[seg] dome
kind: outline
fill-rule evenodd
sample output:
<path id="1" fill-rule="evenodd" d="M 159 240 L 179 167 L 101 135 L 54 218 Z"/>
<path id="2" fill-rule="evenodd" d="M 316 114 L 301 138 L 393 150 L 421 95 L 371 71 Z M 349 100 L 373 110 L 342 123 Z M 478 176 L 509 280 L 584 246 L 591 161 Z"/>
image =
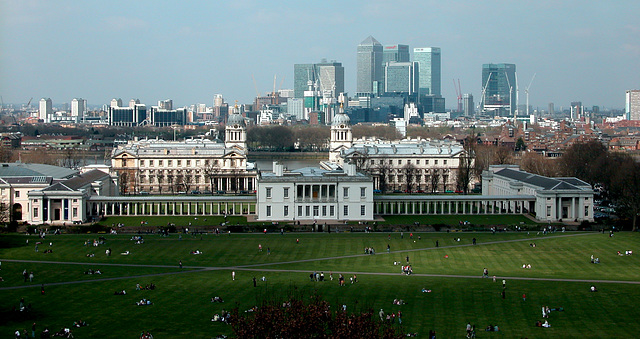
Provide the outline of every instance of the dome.
<path id="1" fill-rule="evenodd" d="M 340 114 L 335 115 L 332 121 L 332 126 L 349 125 L 350 125 L 350 119 L 348 115 L 344 113 L 338 113 Z"/>
<path id="2" fill-rule="evenodd" d="M 234 125 L 238 125 L 245 128 L 246 124 L 244 117 L 243 118 L 241 114 L 235 113 L 229 116 L 227 120 L 227 126 L 232 127 L 234 127 Z"/>

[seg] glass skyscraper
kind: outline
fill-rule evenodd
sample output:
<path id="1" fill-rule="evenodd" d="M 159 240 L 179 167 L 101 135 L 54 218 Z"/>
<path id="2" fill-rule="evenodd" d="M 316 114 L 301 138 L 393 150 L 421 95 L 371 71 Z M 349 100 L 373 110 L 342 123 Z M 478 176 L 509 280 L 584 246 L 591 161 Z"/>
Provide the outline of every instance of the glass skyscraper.
<path id="1" fill-rule="evenodd" d="M 344 68 L 341 63 L 335 61 L 327 62 L 324 59 L 322 62 L 315 64 L 294 64 L 294 98 L 304 98 L 304 91 L 308 91 L 308 84 L 310 80 L 312 84 L 318 81 L 318 89 L 322 92 L 328 90 L 333 92 L 333 97 L 337 97 L 338 94 L 344 92 Z"/>
<path id="2" fill-rule="evenodd" d="M 383 53 L 383 64 L 386 64 L 388 62 L 409 62 L 410 60 L 409 45 L 396 44 L 398 45 L 388 45 L 384 46 Z"/>
<path id="3" fill-rule="evenodd" d="M 388 93 L 401 93 L 414 94 L 417 90 L 417 86 L 419 78 L 419 70 L 416 62 L 387 62 L 385 65 L 385 85 L 384 90 Z"/>
<path id="4" fill-rule="evenodd" d="M 516 110 L 515 100 L 515 93 L 516 81 L 515 79 L 516 65 L 512 64 L 501 63 L 499 64 L 482 64 L 482 85 L 483 93 L 481 110 L 488 113 L 493 112 L 493 116 L 512 116 Z"/>
<path id="5" fill-rule="evenodd" d="M 383 74 L 383 46 L 375 39 L 371 36 L 370 36 L 360 43 L 357 48 L 357 79 L 356 96 L 366 96 L 377 95 L 382 84 Z"/>
<path id="6" fill-rule="evenodd" d="M 425 48 L 414 48 L 414 61 L 419 64 L 419 95 L 441 95 L 441 49 L 437 47 L 427 47 Z"/>

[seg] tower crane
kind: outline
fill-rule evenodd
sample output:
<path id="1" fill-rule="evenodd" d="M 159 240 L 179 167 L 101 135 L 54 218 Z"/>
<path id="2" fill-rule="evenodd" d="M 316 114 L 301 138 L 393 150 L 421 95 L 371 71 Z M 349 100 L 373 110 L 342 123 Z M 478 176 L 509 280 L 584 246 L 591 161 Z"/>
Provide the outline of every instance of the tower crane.
<path id="1" fill-rule="evenodd" d="M 534 74 L 529 84 L 525 89 L 526 97 L 526 111 L 528 117 L 529 115 L 529 89 L 532 84 L 533 80 L 534 80 L 537 73 L 534 73 Z"/>
<path id="2" fill-rule="evenodd" d="M 481 111 L 485 111 L 484 107 L 486 99 L 485 97 L 486 95 L 486 90 L 489 82 L 493 73 L 490 72 L 488 77 L 486 83 L 482 89 L 480 107 L 483 110 Z"/>
<path id="3" fill-rule="evenodd" d="M 460 81 L 459 78 L 456 86 L 456 81 L 457 80 L 453 79 L 454 87 L 456 91 L 457 97 L 457 111 L 460 112 L 462 111 L 462 93 L 460 85 Z"/>

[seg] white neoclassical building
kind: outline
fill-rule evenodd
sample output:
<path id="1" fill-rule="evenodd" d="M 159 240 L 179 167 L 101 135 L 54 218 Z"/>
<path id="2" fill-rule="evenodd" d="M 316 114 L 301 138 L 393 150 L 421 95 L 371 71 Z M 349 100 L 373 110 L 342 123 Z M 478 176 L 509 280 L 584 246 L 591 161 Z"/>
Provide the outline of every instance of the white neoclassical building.
<path id="1" fill-rule="evenodd" d="M 112 153 L 112 173 L 118 177 L 122 194 L 138 194 L 143 193 L 170 194 L 213 191 L 226 192 L 251 192 L 255 190 L 255 179 L 257 171 L 253 163 L 247 162 L 246 125 L 244 118 L 237 112 L 229 116 L 225 130 L 225 142 L 205 139 L 194 139 L 182 141 L 169 141 L 153 139 L 135 140 L 114 149 Z"/>
<path id="2" fill-rule="evenodd" d="M 408 139 L 393 141 L 374 139 L 353 139 L 349 117 L 343 113 L 339 113 L 334 117 L 331 128 L 330 142 L 329 163 L 324 164 L 325 168 L 339 167 L 348 162 L 356 164 L 357 168 L 372 175 L 375 189 L 387 191 L 396 190 L 406 191 L 443 192 L 456 189 L 456 175 L 460 160 L 465 155 L 464 146 L 454 141 L 434 141 L 422 139 Z"/>
<path id="3" fill-rule="evenodd" d="M 257 220 L 263 221 L 336 220 L 351 220 L 366 221 L 373 220 L 373 183 L 371 177 L 356 171 L 355 165 L 345 164 L 342 170 L 328 170 L 311 167 L 288 171 L 280 164 L 274 162 L 274 172 L 263 172 L 258 176 L 257 203 Z"/>
<path id="4" fill-rule="evenodd" d="M 527 195 L 535 197 L 535 215 L 538 220 L 551 222 L 560 221 L 594 221 L 593 206 L 593 198 L 594 194 L 591 185 L 577 178 L 551 178 L 529 173 L 521 170 L 515 165 L 494 165 L 482 174 L 482 195 L 495 196 L 493 195 L 506 196 Z"/>

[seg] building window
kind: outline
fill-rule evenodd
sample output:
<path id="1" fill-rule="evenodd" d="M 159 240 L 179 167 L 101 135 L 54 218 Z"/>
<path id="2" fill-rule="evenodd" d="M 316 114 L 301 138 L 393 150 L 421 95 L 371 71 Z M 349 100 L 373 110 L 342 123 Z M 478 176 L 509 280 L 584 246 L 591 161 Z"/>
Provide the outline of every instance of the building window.
<path id="1" fill-rule="evenodd" d="M 360 195 L 362 198 L 366 197 L 366 189 L 365 187 L 361 187 L 360 191 Z"/>
<path id="2" fill-rule="evenodd" d="M 315 217 L 319 216 L 319 206 L 315 205 L 314 207 L 313 205 L 313 216 Z"/>
<path id="3" fill-rule="evenodd" d="M 172 160 L 169 160 L 167 161 L 168 167 L 172 167 Z"/>
<path id="4" fill-rule="evenodd" d="M 149 160 L 149 167 L 154 167 L 154 160 Z"/>
<path id="5" fill-rule="evenodd" d="M 272 196 L 272 189 L 271 187 L 267 187 L 266 190 L 266 198 L 271 198 Z"/>
<path id="6" fill-rule="evenodd" d="M 429 160 L 427 160 L 429 159 L 425 160 L 425 164 L 428 165 L 429 165 Z"/>
<path id="7" fill-rule="evenodd" d="M 267 217 L 271 217 L 271 206 L 267 205 L 269 206 L 266 206 L 266 215 Z"/>
<path id="8" fill-rule="evenodd" d="M 19 198 L 20 196 L 20 191 L 15 191 L 15 198 Z"/>
<path id="9" fill-rule="evenodd" d="M 375 161 L 376 160 L 371 159 L 370 163 L 373 165 L 374 165 Z"/>
<path id="10" fill-rule="evenodd" d="M 181 160 L 177 160 L 177 167 L 181 167 L 182 165 L 182 161 Z"/>
<path id="11" fill-rule="evenodd" d="M 343 196 L 344 198 L 348 198 L 349 194 L 349 187 L 344 187 L 343 190 Z"/>
<path id="12" fill-rule="evenodd" d="M 327 214 L 327 210 L 326 206 L 322 206 L 322 215 L 324 218 Z"/>
<path id="13" fill-rule="evenodd" d="M 158 160 L 158 166 L 161 167 L 163 166 L 163 160 Z"/>
<path id="14" fill-rule="evenodd" d="M 547 206 L 547 217 L 550 217 L 551 215 L 551 206 Z"/>
<path id="15" fill-rule="evenodd" d="M 366 212 L 365 214 L 366 210 L 366 206 L 365 205 L 361 205 L 360 210 L 360 212 L 361 216 L 365 216 Z"/>
<path id="16" fill-rule="evenodd" d="M 438 165 L 438 160 L 436 160 L 438 159 L 434 160 L 434 164 L 437 165 Z"/>
<path id="17" fill-rule="evenodd" d="M 348 216 L 349 214 L 349 207 L 350 206 L 347 205 L 343 206 L 343 212 L 344 216 Z"/>
<path id="18" fill-rule="evenodd" d="M 416 160 L 416 164 L 419 165 L 420 165 L 420 160 L 418 160 L 420 159 Z"/>
<path id="19" fill-rule="evenodd" d="M 584 215 L 585 217 L 589 216 L 589 208 L 590 207 L 586 206 L 584 208 Z"/>
<path id="20" fill-rule="evenodd" d="M 309 216 L 310 214 L 310 206 L 305 206 L 305 216 Z"/>
<path id="21" fill-rule="evenodd" d="M 332 218 L 334 216 L 335 212 L 335 205 L 334 207 L 333 205 L 329 207 L 329 214 Z"/>
<path id="22" fill-rule="evenodd" d="M 186 160 L 186 166 L 189 167 L 191 166 L 191 160 Z"/>
<path id="23" fill-rule="evenodd" d="M 72 216 L 73 218 L 77 218 L 78 216 L 78 210 L 75 206 L 72 210 Z"/>
<path id="24" fill-rule="evenodd" d="M 285 205 L 284 208 L 283 214 L 285 217 L 289 215 L 289 206 Z"/>
<path id="25" fill-rule="evenodd" d="M 447 165 L 447 160 L 443 160 L 443 164 L 446 165 Z"/>
<path id="26" fill-rule="evenodd" d="M 302 216 L 303 214 L 303 210 L 302 206 L 298 206 L 298 216 Z"/>
<path id="27" fill-rule="evenodd" d="M 285 199 L 289 198 L 289 188 L 284 188 L 283 191 L 283 196 Z"/>
<path id="28" fill-rule="evenodd" d="M 398 165 L 401 165 L 402 164 L 402 160 L 398 160 Z"/>
<path id="29" fill-rule="evenodd" d="M 200 166 L 200 160 L 196 160 L 196 166 Z"/>
<path id="30" fill-rule="evenodd" d="M 37 207 L 34 207 L 33 210 L 33 216 L 34 218 L 38 218 L 38 212 L 39 212 Z"/>

